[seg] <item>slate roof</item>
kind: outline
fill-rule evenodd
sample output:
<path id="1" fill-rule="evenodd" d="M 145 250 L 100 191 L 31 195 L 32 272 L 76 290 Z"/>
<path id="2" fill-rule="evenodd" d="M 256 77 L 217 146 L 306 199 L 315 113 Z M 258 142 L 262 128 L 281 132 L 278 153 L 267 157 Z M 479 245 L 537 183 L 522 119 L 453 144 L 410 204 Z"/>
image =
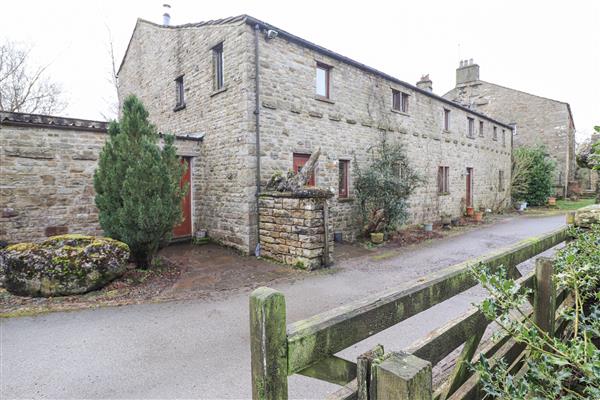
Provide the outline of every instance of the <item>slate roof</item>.
<path id="1" fill-rule="evenodd" d="M 41 127 L 59 129 L 64 129 L 81 130 L 101 132 L 107 132 L 108 122 L 73 118 L 68 118 L 55 116 L 36 114 L 13 112 L 0 111 L 0 125 Z"/>
<path id="2" fill-rule="evenodd" d="M 376 75 L 441 102 L 470 113 L 481 118 L 483 118 L 508 129 L 513 130 L 512 126 L 494 119 L 487 115 L 481 113 L 428 91 L 417 87 L 383 72 L 335 52 L 294 35 L 249 15 L 243 14 L 237 16 L 194 23 L 190 23 L 179 25 L 170 25 L 166 26 L 142 19 L 138 18 L 134 32 L 139 23 L 144 23 L 165 29 L 176 29 L 195 28 L 213 25 L 222 25 L 234 23 L 245 23 L 251 26 L 257 26 L 261 29 L 272 30 L 278 31 L 278 37 L 282 37 L 303 47 L 313 50 L 326 56 L 347 64 L 369 73 Z M 133 32 L 119 69 L 120 70 L 126 58 L 133 36 Z"/>

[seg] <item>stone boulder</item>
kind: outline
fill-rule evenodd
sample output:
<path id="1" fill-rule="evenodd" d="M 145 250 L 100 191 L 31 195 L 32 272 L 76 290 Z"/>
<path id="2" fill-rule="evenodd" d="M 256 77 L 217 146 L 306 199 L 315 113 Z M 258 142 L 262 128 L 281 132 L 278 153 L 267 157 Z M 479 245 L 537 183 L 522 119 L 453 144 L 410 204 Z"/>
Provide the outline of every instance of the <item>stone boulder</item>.
<path id="1" fill-rule="evenodd" d="M 130 253 L 129 247 L 124 243 L 108 238 L 69 234 L 52 237 L 40 243 L 22 243 L 9 246 L 0 251 L 0 268 L 4 275 L 4 287 L 13 294 L 37 297 L 41 296 L 45 297 L 78 294 L 101 288 L 114 279 L 120 276 L 125 272 Z"/>
<path id="2" fill-rule="evenodd" d="M 600 224 L 600 204 L 594 204 L 577 210 L 575 213 L 574 224 L 579 227 L 588 228 L 595 224 Z"/>

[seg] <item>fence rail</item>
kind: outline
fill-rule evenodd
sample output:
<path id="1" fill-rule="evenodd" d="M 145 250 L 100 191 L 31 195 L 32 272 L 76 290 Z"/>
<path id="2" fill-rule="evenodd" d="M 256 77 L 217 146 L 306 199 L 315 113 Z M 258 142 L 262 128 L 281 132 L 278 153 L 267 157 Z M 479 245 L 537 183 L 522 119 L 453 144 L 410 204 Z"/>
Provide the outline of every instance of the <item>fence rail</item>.
<path id="1" fill-rule="evenodd" d="M 364 365 L 369 365 L 369 357 L 359 357 L 358 364 L 335 356 L 338 352 L 432 307 L 476 285 L 476 281 L 470 272 L 470 266 L 482 262 L 493 269 L 503 265 L 523 286 L 540 288 L 546 297 L 551 294 L 547 267 L 521 278 L 516 266 L 559 244 L 567 239 L 567 228 L 562 228 L 548 234 L 524 240 L 505 249 L 452 266 L 432 274 L 404 290 L 392 290 L 345 305 L 288 325 L 285 313 L 285 298 L 281 293 L 269 288 L 260 288 L 252 293 L 250 301 L 251 347 L 253 399 L 287 399 L 287 376 L 299 374 L 341 385 L 341 389 L 328 398 L 357 398 L 361 400 L 385 398 L 385 392 L 374 393 L 375 380 L 370 371 L 380 371 L 379 378 L 399 382 L 396 390 L 408 390 L 428 372 L 423 366 L 414 370 L 414 375 L 398 377 L 390 361 L 371 368 L 365 373 Z M 439 328 L 407 349 L 407 353 L 391 353 L 388 357 L 396 363 L 415 363 L 414 358 L 429 363 L 429 368 L 465 343 L 448 383 L 434 394 L 436 399 L 451 399 L 470 378 L 462 361 L 472 358 L 489 323 L 478 309 L 471 309 L 459 318 Z M 491 354 L 515 355 L 519 346 L 507 340 L 487 350 Z M 548 319 L 547 300 L 536 302 L 537 316 L 545 309 L 544 318 Z M 397 384 L 380 385 L 378 387 L 391 387 Z M 421 398 L 412 392 L 411 398 Z M 470 398 L 467 392 L 462 398 Z M 547 321 L 551 328 L 553 322 Z"/>

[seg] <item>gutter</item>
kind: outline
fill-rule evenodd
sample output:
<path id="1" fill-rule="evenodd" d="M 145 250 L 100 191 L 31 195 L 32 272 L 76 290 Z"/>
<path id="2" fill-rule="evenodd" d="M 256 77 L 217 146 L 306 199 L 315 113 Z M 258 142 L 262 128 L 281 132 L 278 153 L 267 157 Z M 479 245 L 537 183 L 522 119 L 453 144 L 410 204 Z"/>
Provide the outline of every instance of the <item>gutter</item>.
<path id="1" fill-rule="evenodd" d="M 255 118 L 256 168 L 256 234 L 257 242 L 255 250 L 255 256 L 260 256 L 260 206 L 261 180 L 260 129 L 260 97 L 259 92 L 260 88 L 259 67 L 259 37 L 260 27 L 257 22 L 254 27 L 255 62 L 255 108 L 254 112 Z"/>

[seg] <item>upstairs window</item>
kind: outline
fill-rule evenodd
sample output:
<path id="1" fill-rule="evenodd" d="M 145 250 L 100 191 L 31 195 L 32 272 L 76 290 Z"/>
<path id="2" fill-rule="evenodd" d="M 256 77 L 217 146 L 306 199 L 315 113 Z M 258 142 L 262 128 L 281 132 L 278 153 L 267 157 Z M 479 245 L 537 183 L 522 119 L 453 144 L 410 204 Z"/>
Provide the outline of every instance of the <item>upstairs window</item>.
<path id="1" fill-rule="evenodd" d="M 321 63 L 317 63 L 316 72 L 316 95 L 325 98 L 330 99 L 330 75 L 331 67 Z"/>
<path id="2" fill-rule="evenodd" d="M 224 88 L 224 83 L 223 60 L 223 43 L 220 43 L 212 49 L 213 55 L 213 60 L 214 82 L 214 90 L 216 91 L 220 90 Z"/>
<path id="3" fill-rule="evenodd" d="M 408 113 L 408 106 L 409 94 L 393 89 L 392 90 L 392 106 L 393 110 L 405 113 Z"/>
<path id="4" fill-rule="evenodd" d="M 443 126 L 444 131 L 449 131 L 449 126 L 450 110 L 446 109 L 444 109 L 443 120 Z"/>
<path id="5" fill-rule="evenodd" d="M 495 125 L 493 128 L 493 140 L 496 141 L 498 140 L 497 128 Z"/>
<path id="6" fill-rule="evenodd" d="M 184 88 L 184 79 L 183 75 L 175 79 L 176 87 L 176 104 L 175 108 L 176 110 L 185 107 Z"/>
<path id="7" fill-rule="evenodd" d="M 506 132 L 503 128 L 502 133 L 502 144 L 504 148 L 506 145 Z"/>
<path id="8" fill-rule="evenodd" d="M 475 134 L 474 121 L 474 119 L 469 117 L 468 118 L 468 137 L 473 138 Z"/>
<path id="9" fill-rule="evenodd" d="M 479 135 L 480 137 L 484 137 L 484 123 L 483 121 L 479 121 Z"/>
<path id="10" fill-rule="evenodd" d="M 339 160 L 339 174 L 338 178 L 339 182 L 338 196 L 341 198 L 348 198 L 348 178 L 349 160 Z"/>
<path id="11" fill-rule="evenodd" d="M 298 173 L 310 158 L 310 154 L 293 153 L 293 172 Z M 309 186 L 315 186 L 315 179 L 314 170 L 309 180 L 308 185 Z"/>
<path id="12" fill-rule="evenodd" d="M 437 182 L 438 190 L 438 194 L 445 194 L 449 193 L 449 167 L 447 166 L 439 166 L 438 169 Z"/>

